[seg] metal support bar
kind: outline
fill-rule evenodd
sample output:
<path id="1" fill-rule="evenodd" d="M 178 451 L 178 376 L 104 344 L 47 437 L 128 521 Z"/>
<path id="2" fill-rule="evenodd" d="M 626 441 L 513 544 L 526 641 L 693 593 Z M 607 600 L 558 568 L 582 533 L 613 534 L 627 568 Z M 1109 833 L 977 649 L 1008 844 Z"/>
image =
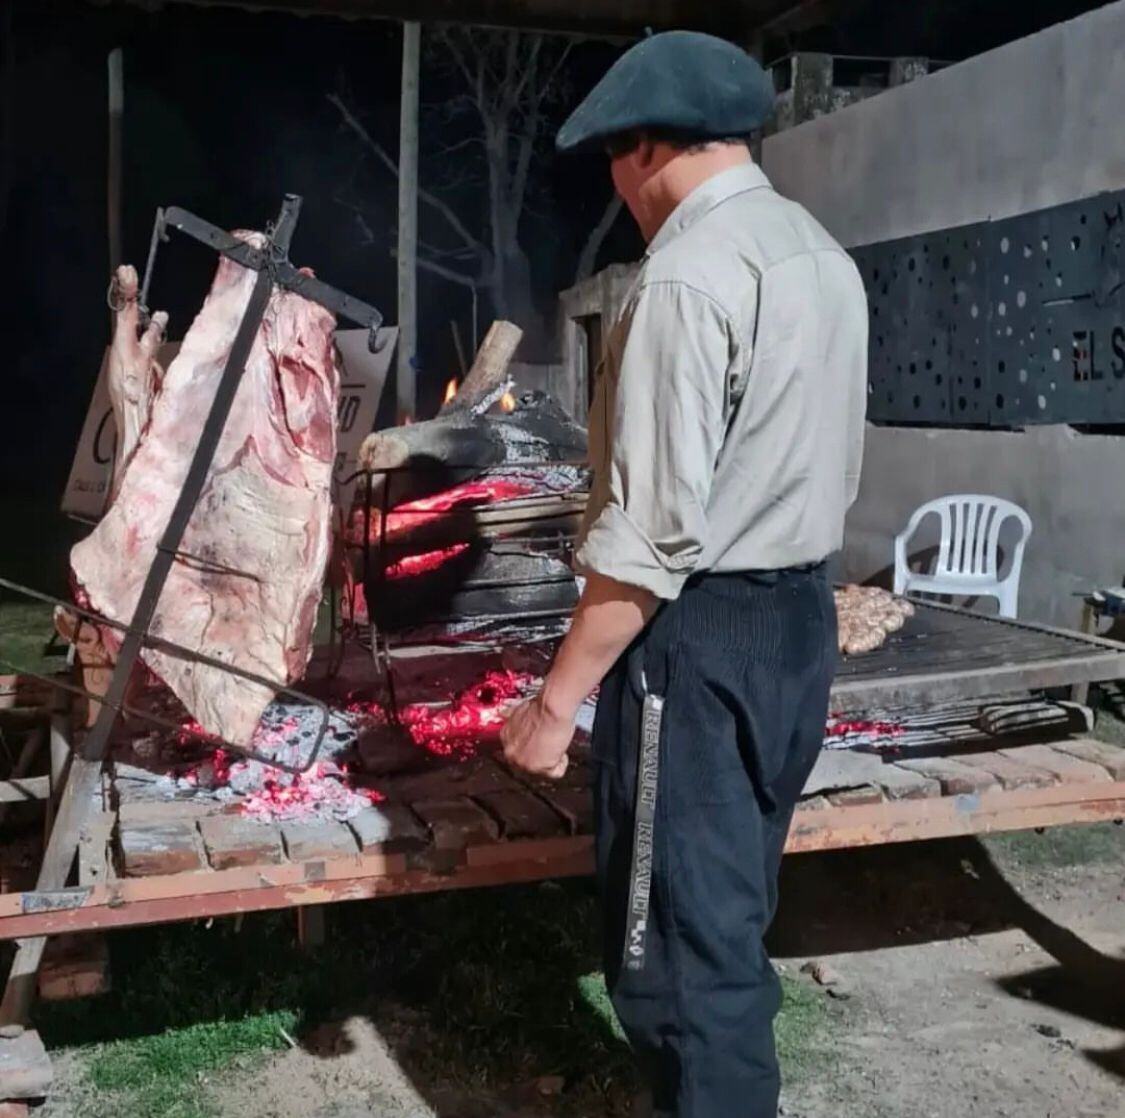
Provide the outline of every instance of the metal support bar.
<path id="1" fill-rule="evenodd" d="M 166 640 L 138 631 L 141 636 L 143 646 L 173 657 L 184 659 L 221 671 L 280 694 L 284 694 L 318 710 L 322 718 L 308 755 L 300 765 L 290 766 L 244 745 L 212 735 L 190 731 L 191 735 L 211 747 L 220 748 L 296 775 L 302 775 L 316 761 L 329 725 L 330 716 L 327 704 L 320 699 L 285 684 Z M 0 577 L 0 587 L 66 611 L 96 626 L 113 629 L 125 635 L 133 634 L 131 626 Z M 0 664 L 7 664 L 23 677 L 39 680 L 69 697 L 83 697 L 100 705 L 107 703 L 107 697 L 80 685 L 27 670 L 0 657 Z M 133 704 L 122 702 L 115 708 L 118 713 L 131 715 L 163 729 L 179 733 L 188 732 L 182 725 Z"/>
<path id="2" fill-rule="evenodd" d="M 157 210 L 139 301 L 147 309 L 149 288 L 160 243 L 168 240 L 167 228 L 173 228 L 190 236 L 246 268 L 260 272 L 270 271 L 274 283 L 330 310 L 335 314 L 369 329 L 368 346 L 373 353 L 376 349 L 376 334 L 382 323 L 382 315 L 374 307 L 296 268 L 288 259 L 289 238 L 280 239 L 281 217 L 267 248 L 259 249 L 182 208 L 175 206 Z M 292 209 L 292 222 L 295 223 L 301 202 L 298 196 L 288 195 L 283 206 Z"/>

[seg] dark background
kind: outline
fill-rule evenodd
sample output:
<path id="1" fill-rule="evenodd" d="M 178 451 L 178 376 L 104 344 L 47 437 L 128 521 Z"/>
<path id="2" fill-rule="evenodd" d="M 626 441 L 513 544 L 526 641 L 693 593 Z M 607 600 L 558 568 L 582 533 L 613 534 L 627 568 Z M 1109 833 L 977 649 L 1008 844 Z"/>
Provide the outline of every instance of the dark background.
<path id="1" fill-rule="evenodd" d="M 290 257 L 395 318 L 395 269 L 389 254 L 396 217 L 396 180 L 367 164 L 357 176 L 357 148 L 326 96 L 344 89 L 369 129 L 393 155 L 397 147 L 401 39 L 398 24 L 167 4 L 156 9 L 72 0 L 10 0 L 0 5 L 0 88 L 3 100 L 0 139 L 0 220 L 5 278 L 0 318 L 4 339 L 2 473 L 5 544 L 0 569 L 17 577 L 39 576 L 33 540 L 53 519 L 109 330 L 106 219 L 106 55 L 115 46 L 125 51 L 124 259 L 143 264 L 156 205 L 179 204 L 224 227 L 261 226 L 274 215 L 284 191 L 300 193 L 306 201 Z M 948 60 L 960 59 L 1096 6 L 1087 2 L 863 2 L 825 4 L 825 24 L 786 40 L 766 41 L 767 60 L 797 47 L 853 54 L 921 54 Z M 525 224 L 536 286 L 542 299 L 570 283 L 578 251 L 609 197 L 608 173 L 600 158 L 558 159 L 545 150 Z M 448 322 L 454 316 L 469 336 L 468 290 L 423 273 L 419 280 L 419 412 L 425 415 L 456 368 Z M 209 285 L 214 255 L 182 240 L 167 247 L 159 268 L 151 303 L 172 312 L 170 337 L 181 337 Z M 561 119 L 626 44 L 590 41 L 573 50 L 555 112 Z M 636 258 L 640 241 L 625 215 L 605 243 L 599 264 Z M 375 239 L 359 235 L 355 214 L 339 201 L 343 185 L 363 191 L 366 213 L 376 215 Z M 422 102 L 439 103 L 454 92 L 427 54 L 422 73 Z M 466 218 L 485 231 L 480 191 L 470 187 Z M 420 208 L 421 235 L 433 218 Z"/>

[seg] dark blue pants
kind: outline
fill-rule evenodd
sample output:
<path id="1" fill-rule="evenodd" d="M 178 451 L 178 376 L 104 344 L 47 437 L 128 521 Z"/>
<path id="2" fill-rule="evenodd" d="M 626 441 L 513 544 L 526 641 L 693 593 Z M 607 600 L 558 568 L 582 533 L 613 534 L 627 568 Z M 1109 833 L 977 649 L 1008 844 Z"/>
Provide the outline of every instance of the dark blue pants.
<path id="1" fill-rule="evenodd" d="M 822 569 L 733 575 L 707 575 L 691 580 L 678 600 L 663 607 L 602 684 L 593 736 L 598 870 L 604 909 L 606 978 L 614 1005 L 653 1093 L 655 1113 L 665 1118 L 776 1118 L 780 1084 L 772 1028 L 781 992 L 762 940 L 776 909 L 778 871 L 793 809 L 823 741 L 829 691 L 837 656 L 833 596 Z M 658 772 L 647 764 L 639 814 L 637 794 L 645 711 Z M 663 704 L 645 706 L 645 695 L 663 697 Z"/>

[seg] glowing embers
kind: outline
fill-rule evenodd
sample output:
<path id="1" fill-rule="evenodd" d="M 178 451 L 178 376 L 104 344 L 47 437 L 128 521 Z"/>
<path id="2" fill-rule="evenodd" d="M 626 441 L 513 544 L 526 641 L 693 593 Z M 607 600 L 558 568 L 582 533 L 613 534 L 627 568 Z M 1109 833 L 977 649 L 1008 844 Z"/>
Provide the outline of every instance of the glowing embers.
<path id="1" fill-rule="evenodd" d="M 465 758 L 473 756 L 481 744 L 498 736 L 511 706 L 526 693 L 533 681 L 530 675 L 511 672 L 489 672 L 482 680 L 457 696 L 448 707 L 436 710 L 423 704 L 415 704 L 400 711 L 400 719 L 415 744 L 437 756 Z"/>
<path id="2" fill-rule="evenodd" d="M 406 556 L 386 568 L 385 576 L 388 580 L 399 579 L 433 572 L 441 568 L 445 563 L 467 551 L 471 545 L 464 543 L 460 543 L 446 548 L 414 555 Z"/>
<path id="3" fill-rule="evenodd" d="M 481 746 L 495 742 L 512 706 L 529 692 L 540 681 L 530 674 L 507 671 L 490 671 L 479 680 L 456 695 L 448 705 L 417 703 L 406 706 L 399 713 L 399 722 L 413 743 L 434 756 L 467 761 L 477 754 Z M 365 701 L 348 704 L 348 713 L 379 725 L 387 724 L 386 711 L 377 703 Z"/>
<path id="4" fill-rule="evenodd" d="M 489 477 L 465 482 L 431 496 L 414 500 L 397 506 L 387 514 L 385 534 L 388 540 L 401 533 L 408 532 L 427 522 L 436 521 L 449 512 L 528 496 L 538 492 L 538 487 L 532 481 L 495 477 Z M 369 539 L 373 543 L 379 541 L 383 534 L 380 527 L 381 515 L 374 507 L 370 510 Z M 353 513 L 352 524 L 354 534 L 361 540 L 363 535 L 364 510 L 360 508 Z"/>
<path id="5" fill-rule="evenodd" d="M 846 741 L 857 740 L 880 740 L 900 737 L 906 732 L 904 726 L 898 722 L 883 720 L 871 720 L 859 718 L 848 718 L 838 715 L 830 715 L 825 730 L 826 744 L 838 745 Z"/>
<path id="6" fill-rule="evenodd" d="M 527 692 L 534 680 L 532 676 L 512 671 L 490 671 L 485 677 L 455 697 L 450 705 L 436 710 L 420 702 L 406 708 L 398 715 L 414 744 L 437 756 L 467 758 L 475 755 L 478 747 L 486 741 L 497 737 L 513 704 Z"/>
<path id="7" fill-rule="evenodd" d="M 221 747 L 212 749 L 202 760 L 164 775 L 158 783 L 158 790 L 168 797 L 210 799 L 233 806 L 242 814 L 264 821 L 347 820 L 383 798 L 375 789 L 358 786 L 351 765 L 344 759 L 353 753 L 357 733 L 355 717 L 332 709 L 318 760 L 298 776 L 252 757 L 245 757 Z M 268 707 L 252 738 L 251 749 L 286 765 L 299 766 L 307 762 L 321 725 L 320 709 L 312 706 L 276 702 Z M 185 720 L 175 738 L 178 747 L 196 748 L 214 741 L 194 721 Z"/>
<path id="8" fill-rule="evenodd" d="M 330 762 L 317 762 L 302 776 L 279 775 L 278 779 L 266 779 L 261 787 L 247 794 L 240 805 L 242 814 L 265 821 L 284 821 L 326 817 L 341 819 L 352 817 L 367 804 L 376 804 L 385 801 L 384 795 L 373 788 L 355 788 L 350 785 L 347 765 Z"/>

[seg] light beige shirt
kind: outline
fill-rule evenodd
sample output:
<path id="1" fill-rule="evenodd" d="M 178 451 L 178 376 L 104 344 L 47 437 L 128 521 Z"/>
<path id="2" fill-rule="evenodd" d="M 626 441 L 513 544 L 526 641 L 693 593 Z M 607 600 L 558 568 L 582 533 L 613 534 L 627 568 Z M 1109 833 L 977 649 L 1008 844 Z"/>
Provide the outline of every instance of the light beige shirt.
<path id="1" fill-rule="evenodd" d="M 578 565 L 673 600 L 694 571 L 776 570 L 820 561 L 842 546 L 845 513 L 855 498 L 861 462 L 867 389 L 868 312 L 862 281 L 850 257 L 801 206 L 777 195 L 758 166 L 748 163 L 708 179 L 680 204 L 652 240 L 637 279 L 607 340 L 588 428 L 594 480 L 577 557 Z"/>

